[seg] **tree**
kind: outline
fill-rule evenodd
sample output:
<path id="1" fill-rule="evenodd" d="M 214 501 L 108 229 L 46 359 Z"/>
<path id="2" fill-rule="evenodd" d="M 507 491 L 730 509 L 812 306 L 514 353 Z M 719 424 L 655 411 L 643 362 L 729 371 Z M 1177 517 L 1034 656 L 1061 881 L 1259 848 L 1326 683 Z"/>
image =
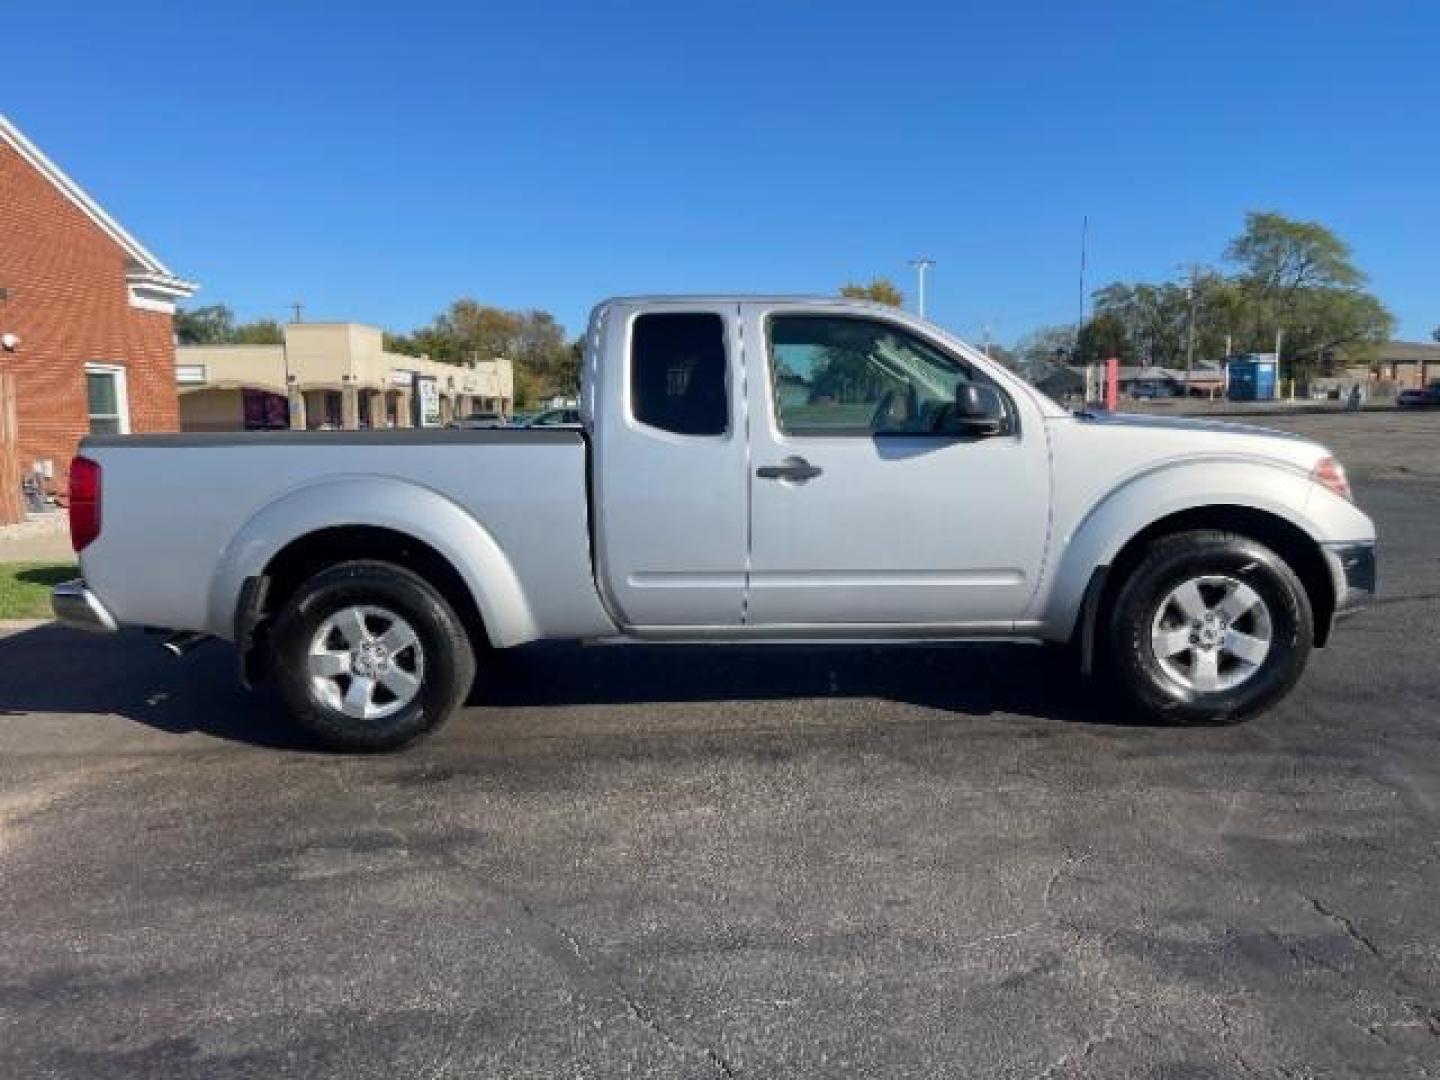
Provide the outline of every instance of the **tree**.
<path id="1" fill-rule="evenodd" d="M 177 340 L 182 345 L 245 344 L 278 344 L 284 341 L 282 326 L 275 320 L 262 318 L 249 323 L 235 324 L 233 310 L 223 304 L 214 304 L 187 310 L 177 309 L 174 319 L 174 328 Z"/>
<path id="2" fill-rule="evenodd" d="M 1283 331 L 1285 357 L 1290 363 L 1288 374 L 1303 383 L 1316 368 L 1331 366 L 1340 351 L 1349 362 L 1362 362 L 1393 332 L 1394 319 L 1379 299 L 1364 289 L 1366 275 L 1353 264 L 1350 246 L 1320 223 L 1294 220 L 1275 212 L 1247 213 L 1245 231 L 1226 248 L 1226 259 L 1240 267 L 1234 282 L 1241 294 L 1242 334 L 1248 348 L 1259 352 L 1276 331 Z"/>
<path id="3" fill-rule="evenodd" d="M 993 342 L 984 350 L 990 359 L 1012 370 L 1016 367 L 1018 357 L 1011 349 L 999 343 Z"/>
<path id="4" fill-rule="evenodd" d="M 231 336 L 230 343 L 235 344 L 282 344 L 284 340 L 283 328 L 276 319 L 260 319 L 249 323 L 236 326 Z"/>
<path id="5" fill-rule="evenodd" d="M 1136 356 L 1124 321 L 1113 312 L 1099 311 L 1081 327 L 1076 347 L 1075 362 L 1081 364 L 1100 363 L 1113 357 L 1125 364 L 1131 364 Z"/>
<path id="6" fill-rule="evenodd" d="M 1185 367 L 1192 305 L 1195 323 L 1195 358 L 1220 359 L 1225 353 L 1227 336 L 1231 336 L 1237 319 L 1235 290 L 1225 277 L 1210 269 L 1195 268 L 1187 282 L 1111 284 L 1091 294 L 1096 319 L 1112 319 L 1120 325 L 1130 343 L 1132 362 L 1178 369 Z M 1087 363 L 1096 358 L 1087 356 Z"/>
<path id="7" fill-rule="evenodd" d="M 415 357 L 425 355 L 423 350 L 412 336 L 407 334 L 396 334 L 386 330 L 382 336 L 382 348 L 388 352 Z"/>
<path id="8" fill-rule="evenodd" d="M 869 300 L 895 307 L 902 306 L 904 297 L 900 289 L 889 278 L 875 277 L 869 284 L 847 283 L 840 288 L 840 295 L 848 298 Z"/>
<path id="9" fill-rule="evenodd" d="M 1241 267 L 1243 278 L 1257 287 L 1292 292 L 1314 288 L 1351 288 L 1363 285 L 1367 277 L 1351 263 L 1351 247 L 1321 223 L 1295 220 L 1273 211 L 1252 211 L 1246 214 L 1245 231 L 1230 242 L 1225 251 L 1226 260 Z"/>
<path id="10" fill-rule="evenodd" d="M 174 316 L 174 332 L 180 345 L 227 344 L 234 331 L 234 313 L 224 304 L 214 304 L 190 309 L 177 309 Z"/>
<path id="11" fill-rule="evenodd" d="M 1034 381 L 1050 371 L 1057 365 L 1073 363 L 1074 327 L 1066 325 L 1053 325 L 1039 328 L 1021 338 L 1014 347 L 1014 368 L 1026 378 Z"/>
<path id="12" fill-rule="evenodd" d="M 1141 363 L 1184 368 L 1192 316 L 1196 360 L 1219 360 L 1228 352 L 1272 352 L 1279 331 L 1286 374 L 1304 384 L 1315 370 L 1332 367 L 1342 354 L 1348 362 L 1361 362 L 1390 334 L 1394 320 L 1379 299 L 1364 289 L 1365 276 L 1352 262 L 1349 246 L 1322 224 L 1293 220 L 1273 211 L 1248 213 L 1244 231 L 1226 246 L 1225 257 L 1237 270 L 1228 275 L 1212 268 L 1195 267 L 1186 280 L 1157 283 L 1112 283 L 1092 294 L 1096 320 L 1107 316 L 1119 321 Z"/>
<path id="13" fill-rule="evenodd" d="M 549 312 L 537 309 L 514 311 L 483 303 L 469 297 L 457 299 L 430 324 L 405 335 L 393 335 L 387 339 L 397 351 L 428 355 L 437 361 L 457 364 L 506 357 L 514 364 L 516 405 L 525 406 L 551 395 L 573 396 L 578 389 L 578 362 L 561 326 Z"/>

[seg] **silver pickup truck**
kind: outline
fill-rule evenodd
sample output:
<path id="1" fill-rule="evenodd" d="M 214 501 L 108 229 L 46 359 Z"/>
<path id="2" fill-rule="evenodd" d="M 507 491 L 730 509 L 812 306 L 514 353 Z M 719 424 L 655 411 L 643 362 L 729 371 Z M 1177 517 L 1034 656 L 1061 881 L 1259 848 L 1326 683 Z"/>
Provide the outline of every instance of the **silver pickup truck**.
<path id="1" fill-rule="evenodd" d="M 1069 644 L 1130 705 L 1153 718 L 1194 723 L 1243 717 L 1276 701 L 1292 687 L 1341 608 L 1375 587 L 1374 524 L 1352 503 L 1344 471 L 1322 446 L 1297 437 L 1218 423 L 1070 413 L 959 339 L 895 309 L 846 300 L 736 297 L 610 299 L 589 321 L 579 429 L 308 432 L 90 437 L 72 467 L 72 530 L 85 577 L 55 588 L 54 607 L 62 621 L 107 631 L 129 623 L 227 639 L 237 645 L 244 679 L 274 678 L 296 720 L 332 747 L 393 749 L 434 728 L 461 704 L 497 651 L 542 639 L 712 643 L 1012 639 Z"/>

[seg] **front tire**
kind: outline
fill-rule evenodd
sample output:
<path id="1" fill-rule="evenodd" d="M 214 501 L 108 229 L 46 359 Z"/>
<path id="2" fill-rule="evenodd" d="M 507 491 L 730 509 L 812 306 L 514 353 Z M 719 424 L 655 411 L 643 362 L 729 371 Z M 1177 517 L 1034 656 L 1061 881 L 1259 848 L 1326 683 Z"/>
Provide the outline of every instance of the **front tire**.
<path id="1" fill-rule="evenodd" d="M 1313 645 L 1313 615 L 1306 590 L 1289 566 L 1272 550 L 1249 538 L 1221 531 L 1199 530 L 1162 537 L 1151 544 L 1137 567 L 1122 584 L 1111 609 L 1108 646 L 1111 664 L 1122 691 L 1146 718 L 1174 724 L 1224 723 L 1246 718 L 1277 702 L 1293 688 L 1303 671 Z"/>
<path id="2" fill-rule="evenodd" d="M 279 616 L 272 636 L 276 682 L 295 722 L 329 749 L 371 752 L 396 750 L 431 732 L 462 704 L 475 678 L 474 652 L 460 621 L 446 600 L 424 579 L 407 569 L 383 562 L 357 561 L 340 564 L 318 573 L 300 585 Z"/>

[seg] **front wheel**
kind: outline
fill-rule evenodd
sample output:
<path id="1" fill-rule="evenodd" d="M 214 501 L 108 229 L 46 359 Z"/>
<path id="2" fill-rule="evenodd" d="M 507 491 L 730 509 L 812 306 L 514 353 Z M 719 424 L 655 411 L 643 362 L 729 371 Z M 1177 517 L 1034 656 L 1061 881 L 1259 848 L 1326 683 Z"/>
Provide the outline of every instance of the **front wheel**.
<path id="1" fill-rule="evenodd" d="M 329 748 L 347 751 L 381 751 L 398 749 L 434 729 L 462 704 L 475 677 L 474 653 L 461 623 L 445 599 L 422 577 L 401 567 L 382 562 L 356 561 L 326 569 L 302 583 L 278 618 L 272 640 L 278 686 L 296 722 Z"/>
<path id="2" fill-rule="evenodd" d="M 1109 649 L 1112 666 L 1123 690 L 1147 717 L 1173 723 L 1216 723 L 1241 719 L 1267 708 L 1287 694 L 1303 672 L 1313 643 L 1313 617 L 1306 590 L 1288 565 L 1272 550 L 1249 538 L 1219 531 L 1199 530 L 1163 537 L 1153 543 L 1118 592 L 1111 610 Z"/>

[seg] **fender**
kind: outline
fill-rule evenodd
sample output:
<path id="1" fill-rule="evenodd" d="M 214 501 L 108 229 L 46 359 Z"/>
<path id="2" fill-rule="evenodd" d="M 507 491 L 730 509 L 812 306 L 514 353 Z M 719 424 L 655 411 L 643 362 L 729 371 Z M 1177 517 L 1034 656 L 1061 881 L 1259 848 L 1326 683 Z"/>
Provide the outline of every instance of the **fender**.
<path id="1" fill-rule="evenodd" d="M 221 552 L 208 596 L 209 626 L 214 634 L 227 638 L 233 634 L 236 608 L 245 579 L 260 574 L 278 552 L 293 541 L 318 530 L 349 525 L 387 528 L 425 542 L 448 560 L 468 586 L 483 619 L 491 644 L 501 648 L 539 638 L 538 626 L 510 559 L 481 523 L 450 499 L 422 485 L 386 477 L 354 475 L 331 478 L 290 490 L 252 515 Z"/>
<path id="2" fill-rule="evenodd" d="M 1048 640 L 1069 640 L 1096 568 L 1108 567 L 1125 545 L 1143 530 L 1174 513 L 1214 506 L 1240 507 L 1269 513 L 1294 525 L 1321 546 L 1320 536 L 1346 536 L 1352 528 L 1364 529 L 1364 516 L 1349 503 L 1324 491 L 1316 498 L 1317 486 L 1306 471 L 1287 463 L 1247 457 L 1211 457 L 1161 463 L 1131 476 L 1099 498 L 1069 529 L 1057 521 L 1056 548 L 1028 616 L 1043 624 Z"/>

